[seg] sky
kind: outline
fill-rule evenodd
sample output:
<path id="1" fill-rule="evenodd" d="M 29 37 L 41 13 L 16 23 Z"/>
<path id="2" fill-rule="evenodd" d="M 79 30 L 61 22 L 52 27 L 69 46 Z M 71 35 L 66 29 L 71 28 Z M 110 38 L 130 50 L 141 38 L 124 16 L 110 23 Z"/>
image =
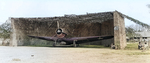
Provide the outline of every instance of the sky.
<path id="1" fill-rule="evenodd" d="M 0 24 L 4 23 L 10 17 L 47 17 L 64 16 L 66 14 L 68 15 L 73 14 L 80 15 L 88 13 L 94 13 L 105 12 L 114 11 L 116 10 L 124 14 L 134 18 L 144 23 L 149 24 L 150 24 L 150 8 L 147 7 L 148 4 L 150 4 L 150 0 L 0 0 Z M 125 20 L 125 25 L 127 26 L 135 23 L 126 19 Z"/>

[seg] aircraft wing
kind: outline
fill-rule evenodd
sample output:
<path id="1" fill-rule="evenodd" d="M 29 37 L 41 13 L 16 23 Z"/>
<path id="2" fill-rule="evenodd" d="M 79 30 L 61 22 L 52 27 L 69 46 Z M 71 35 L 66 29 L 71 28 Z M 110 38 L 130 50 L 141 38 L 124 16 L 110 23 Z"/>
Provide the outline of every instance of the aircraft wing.
<path id="1" fill-rule="evenodd" d="M 54 41 L 55 37 L 46 37 L 34 36 L 28 36 L 30 37 L 40 39 L 51 41 Z"/>
<path id="2" fill-rule="evenodd" d="M 69 44 L 73 43 L 74 39 L 78 45 L 79 44 L 89 42 L 102 40 L 109 39 L 113 38 L 115 36 L 90 36 L 88 37 L 77 37 L 69 38 L 65 38 L 62 40 L 66 42 L 67 43 L 71 43 Z"/>

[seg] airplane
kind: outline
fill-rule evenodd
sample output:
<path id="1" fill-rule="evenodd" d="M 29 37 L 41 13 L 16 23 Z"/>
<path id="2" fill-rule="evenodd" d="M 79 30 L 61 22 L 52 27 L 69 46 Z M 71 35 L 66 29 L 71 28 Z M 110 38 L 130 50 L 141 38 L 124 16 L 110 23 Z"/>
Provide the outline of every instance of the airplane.
<path id="1" fill-rule="evenodd" d="M 75 47 L 79 46 L 79 44 L 90 42 L 104 40 L 113 38 L 115 36 L 107 36 L 109 35 L 101 36 L 94 36 L 82 37 L 78 37 L 66 38 L 67 34 L 63 32 L 61 28 L 59 28 L 59 23 L 57 20 L 57 25 L 58 23 L 57 27 L 58 27 L 56 31 L 56 35 L 55 35 L 51 37 L 35 36 L 27 35 L 32 38 L 36 38 L 45 40 L 50 41 L 54 41 L 53 46 L 54 48 L 59 42 L 59 44 L 64 45 L 69 45 L 73 44 L 74 48 Z"/>

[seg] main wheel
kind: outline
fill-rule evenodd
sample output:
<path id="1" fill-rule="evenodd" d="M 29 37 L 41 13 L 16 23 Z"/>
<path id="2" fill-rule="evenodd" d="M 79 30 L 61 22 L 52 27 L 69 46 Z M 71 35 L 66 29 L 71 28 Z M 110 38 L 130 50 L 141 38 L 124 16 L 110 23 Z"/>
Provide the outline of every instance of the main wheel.
<path id="1" fill-rule="evenodd" d="M 76 47 L 76 44 L 73 44 L 74 47 Z"/>
<path id="2" fill-rule="evenodd" d="M 56 43 L 53 43 L 53 47 L 57 46 L 56 45 Z"/>

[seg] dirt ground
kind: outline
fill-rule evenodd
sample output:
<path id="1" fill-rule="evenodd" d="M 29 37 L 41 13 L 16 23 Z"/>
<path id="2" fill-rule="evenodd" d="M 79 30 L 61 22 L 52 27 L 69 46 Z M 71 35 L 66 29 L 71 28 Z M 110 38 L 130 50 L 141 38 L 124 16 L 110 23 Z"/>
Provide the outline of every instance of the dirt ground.
<path id="1" fill-rule="evenodd" d="M 4 46 L 0 46 L 0 63 L 150 63 L 150 51 L 141 52 L 140 50 L 116 50 L 101 48 L 66 48 L 54 47 L 56 48 L 50 47 L 14 47 Z M 144 53 L 146 54 L 143 54 Z"/>

